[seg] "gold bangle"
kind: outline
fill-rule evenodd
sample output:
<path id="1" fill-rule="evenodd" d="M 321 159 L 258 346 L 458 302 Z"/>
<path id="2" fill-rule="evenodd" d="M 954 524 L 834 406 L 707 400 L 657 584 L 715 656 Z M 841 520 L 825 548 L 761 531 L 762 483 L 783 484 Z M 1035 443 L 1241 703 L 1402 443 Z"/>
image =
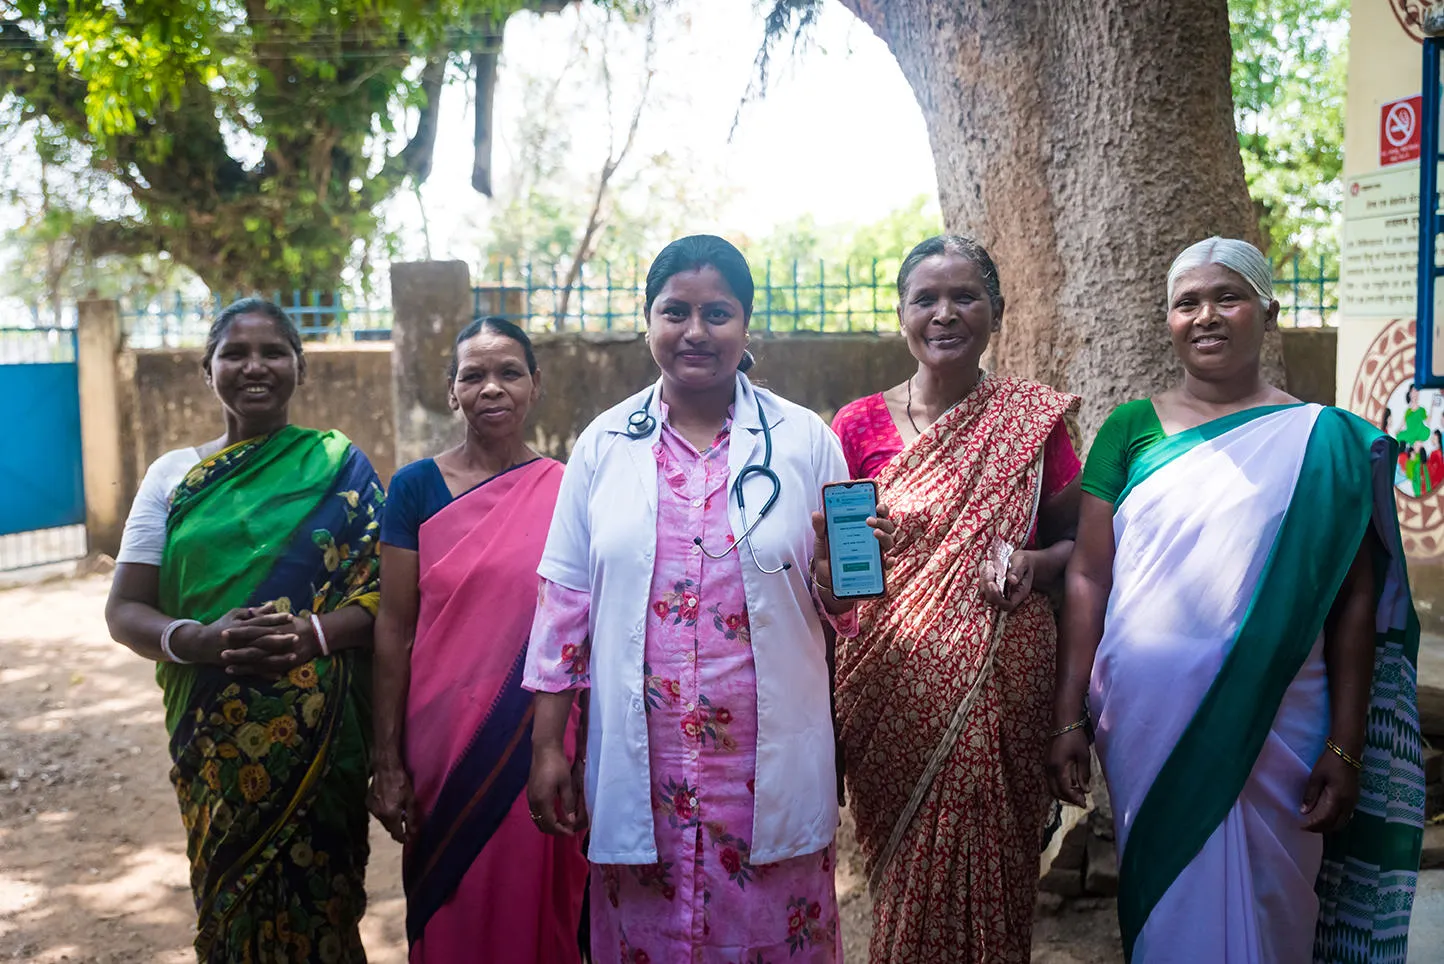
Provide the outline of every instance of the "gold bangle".
<path id="1" fill-rule="evenodd" d="M 1050 739 L 1063 735 L 1086 726 L 1088 722 L 1088 717 L 1086 715 L 1076 721 L 1053 731 L 1048 735 Z"/>
<path id="2" fill-rule="evenodd" d="M 1331 739 L 1326 741 L 1326 748 L 1336 754 L 1346 765 L 1360 772 L 1363 768 L 1363 761 L 1348 754 Z"/>
<path id="3" fill-rule="evenodd" d="M 814 586 L 819 589 L 825 591 L 836 598 L 831 585 L 823 585 L 817 577 L 816 570 L 815 559 L 809 563 L 809 576 Z"/>

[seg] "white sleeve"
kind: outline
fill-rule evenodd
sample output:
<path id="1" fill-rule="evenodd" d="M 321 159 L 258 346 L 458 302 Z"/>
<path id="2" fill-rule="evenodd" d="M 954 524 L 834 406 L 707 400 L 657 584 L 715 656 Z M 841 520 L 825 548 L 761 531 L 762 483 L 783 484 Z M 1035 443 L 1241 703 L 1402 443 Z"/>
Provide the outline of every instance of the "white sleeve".
<path id="1" fill-rule="evenodd" d="M 588 508 L 595 471 L 594 463 L 597 434 L 585 431 L 574 447 L 566 465 L 538 573 L 542 578 L 571 590 L 590 592 L 590 531 Z"/>
<path id="2" fill-rule="evenodd" d="M 136 563 L 157 566 L 161 566 L 166 540 L 166 524 L 173 492 L 197 460 L 195 449 L 186 449 L 169 452 L 157 459 L 147 471 L 138 489 L 124 527 L 120 548 L 116 559 L 116 563 Z"/>

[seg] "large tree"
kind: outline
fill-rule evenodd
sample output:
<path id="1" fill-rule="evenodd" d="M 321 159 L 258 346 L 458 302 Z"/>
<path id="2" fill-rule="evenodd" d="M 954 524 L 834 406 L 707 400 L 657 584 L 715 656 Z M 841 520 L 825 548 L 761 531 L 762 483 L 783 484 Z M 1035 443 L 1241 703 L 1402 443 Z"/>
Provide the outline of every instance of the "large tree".
<path id="1" fill-rule="evenodd" d="M 929 131 L 945 224 L 983 240 L 1000 264 L 1008 306 L 992 362 L 1007 372 L 1033 377 L 1085 396 L 1081 424 L 1089 437 L 1113 405 L 1169 385 L 1178 372 L 1164 329 L 1164 280 L 1170 259 L 1185 245 L 1215 233 L 1260 240 L 1236 140 L 1230 85 L 1231 51 L 1227 0 L 841 0 L 891 48 L 918 100 Z M 774 34 L 812 13 L 821 0 L 778 0 L 771 23 Z"/>
<path id="2" fill-rule="evenodd" d="M 333 289 L 354 246 L 371 238 L 377 229 L 376 207 L 405 183 L 424 181 L 431 168 L 441 91 L 451 66 L 470 71 L 477 97 L 475 188 L 490 193 L 491 95 L 503 23 L 516 9 L 559 10 L 561 0 L 449 0 L 445 4 L 378 0 L 235 0 L 223 3 L 134 0 L 121 4 L 101 0 L 0 2 L 0 88 L 6 96 L 0 126 L 31 125 L 39 137 L 63 138 L 88 154 L 84 162 L 118 180 L 132 202 L 112 210 L 76 212 L 92 256 L 167 252 L 217 291 Z"/>

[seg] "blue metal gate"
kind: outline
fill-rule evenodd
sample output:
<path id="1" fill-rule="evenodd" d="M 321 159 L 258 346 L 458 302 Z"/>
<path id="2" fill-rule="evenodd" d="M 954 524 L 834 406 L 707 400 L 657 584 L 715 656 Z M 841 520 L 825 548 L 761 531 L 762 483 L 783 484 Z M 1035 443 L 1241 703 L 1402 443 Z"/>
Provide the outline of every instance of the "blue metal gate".
<path id="1" fill-rule="evenodd" d="M 0 481 L 0 571 L 77 558 L 86 552 L 76 330 L 51 328 L 0 328 Z"/>

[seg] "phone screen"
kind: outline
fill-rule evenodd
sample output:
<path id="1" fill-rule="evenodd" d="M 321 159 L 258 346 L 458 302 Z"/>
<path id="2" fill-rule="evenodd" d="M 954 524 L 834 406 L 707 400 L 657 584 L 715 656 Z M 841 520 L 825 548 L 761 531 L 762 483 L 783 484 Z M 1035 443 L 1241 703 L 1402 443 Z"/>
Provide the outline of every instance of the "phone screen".
<path id="1" fill-rule="evenodd" d="M 824 512 L 828 537 L 833 593 L 838 599 L 882 596 L 884 590 L 884 574 L 880 545 L 866 519 L 875 515 L 877 506 L 876 485 L 870 481 L 829 484 L 823 491 Z"/>

